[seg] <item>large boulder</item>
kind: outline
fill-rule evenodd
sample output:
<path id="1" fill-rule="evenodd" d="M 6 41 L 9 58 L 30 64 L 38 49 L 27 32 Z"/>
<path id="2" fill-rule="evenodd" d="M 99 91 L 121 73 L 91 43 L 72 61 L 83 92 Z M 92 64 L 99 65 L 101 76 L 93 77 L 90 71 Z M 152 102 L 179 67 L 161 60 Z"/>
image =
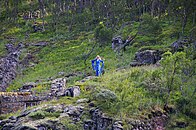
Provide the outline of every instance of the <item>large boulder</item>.
<path id="1" fill-rule="evenodd" d="M 139 63 L 140 65 L 143 64 L 141 65 L 146 64 L 154 64 L 161 59 L 161 55 L 162 53 L 160 51 L 156 50 L 145 50 L 143 51 L 137 52 L 135 55 L 135 61 Z"/>

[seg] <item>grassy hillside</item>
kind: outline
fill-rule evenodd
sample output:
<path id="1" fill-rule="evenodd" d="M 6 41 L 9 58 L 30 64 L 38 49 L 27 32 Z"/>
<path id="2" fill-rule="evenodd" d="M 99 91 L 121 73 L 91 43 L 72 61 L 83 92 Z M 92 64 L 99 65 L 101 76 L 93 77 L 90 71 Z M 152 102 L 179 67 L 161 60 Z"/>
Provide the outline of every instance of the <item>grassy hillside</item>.
<path id="1" fill-rule="evenodd" d="M 79 23 L 75 23 L 70 32 L 66 19 L 64 22 L 64 17 L 60 17 L 55 31 L 53 31 L 52 23 L 50 23 L 53 19 L 49 13 L 45 18 L 45 31 L 33 32 L 34 20 L 25 20 L 19 17 L 17 24 L 13 23 L 8 23 L 5 19 L 0 25 L 1 30 L 0 43 L 0 58 L 6 55 L 5 43 L 12 43 L 16 45 L 21 42 L 26 46 L 21 51 L 20 61 L 24 60 L 30 53 L 33 58 L 25 65 L 18 66 L 18 75 L 10 85 L 7 91 L 14 91 L 20 88 L 24 84 L 30 82 L 38 82 L 39 86 L 36 91 L 42 92 L 47 90 L 50 79 L 53 79 L 71 74 L 77 74 L 67 80 L 67 86 L 72 86 L 76 85 L 80 86 L 82 93 L 78 98 L 70 98 L 64 97 L 44 104 L 75 104 L 76 100 L 82 98 L 86 98 L 91 100 L 107 114 L 117 119 L 123 120 L 127 129 L 130 127 L 126 124 L 126 120 L 131 119 L 141 119 L 146 118 L 150 111 L 157 107 L 162 110 L 165 103 L 175 109 L 175 112 L 170 114 L 170 120 L 168 124 L 168 129 L 175 129 L 176 123 L 181 121 L 190 124 L 185 128 L 191 130 L 195 128 L 195 118 L 196 112 L 195 107 L 196 103 L 195 86 L 195 49 L 191 50 L 188 44 L 182 53 L 178 53 L 172 54 L 166 51 L 172 51 L 170 45 L 175 41 L 181 38 L 188 37 L 194 33 L 195 27 L 192 23 L 192 19 L 188 19 L 186 27 L 182 36 L 182 29 L 181 21 L 172 21 L 163 16 L 161 18 L 153 17 L 145 12 L 141 17 L 141 20 L 130 21 L 126 19 L 120 21 L 116 27 L 111 29 L 107 27 L 107 20 L 100 21 L 86 28 Z M 163 52 L 167 52 L 163 58 L 160 66 L 153 65 L 138 67 L 130 67 L 130 63 L 134 58 L 136 51 L 152 49 L 159 50 Z M 91 67 L 91 60 L 100 55 L 105 63 L 105 73 L 102 77 L 97 77 L 84 83 L 77 82 L 86 77 L 95 75 Z M 126 51 L 115 52 L 111 46 L 112 37 L 120 35 L 124 40 L 129 36 L 133 36 L 138 33 L 132 44 L 126 47 Z M 32 44 L 43 42 L 49 43 L 45 46 L 35 46 Z M 193 72 L 191 76 L 185 74 L 186 68 L 190 68 L 189 72 Z M 39 18 L 35 21 L 41 26 L 42 19 Z M 19 10 L 25 10 L 24 4 Z M 168 94 L 168 89 L 172 92 Z"/>

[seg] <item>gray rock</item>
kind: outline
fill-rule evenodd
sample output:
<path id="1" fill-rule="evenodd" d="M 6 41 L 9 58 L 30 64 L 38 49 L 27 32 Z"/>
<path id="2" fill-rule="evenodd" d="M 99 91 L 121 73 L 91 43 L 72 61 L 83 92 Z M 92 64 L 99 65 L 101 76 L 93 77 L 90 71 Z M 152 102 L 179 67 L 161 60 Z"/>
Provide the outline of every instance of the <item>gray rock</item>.
<path id="1" fill-rule="evenodd" d="M 25 83 L 19 90 L 19 91 L 24 92 L 31 92 L 31 89 L 35 87 L 36 87 L 37 84 L 33 82 L 28 82 L 30 83 Z"/>
<path id="2" fill-rule="evenodd" d="M 135 61 L 136 61 L 142 64 L 154 64 L 159 60 L 161 59 L 161 52 L 157 50 L 143 50 L 145 51 L 137 52 L 135 55 Z"/>
<path id="3" fill-rule="evenodd" d="M 64 91 L 66 84 L 66 79 L 64 78 L 58 78 L 54 80 L 53 80 L 51 84 L 51 92 L 50 92 L 52 96 L 57 97 L 64 96 Z"/>
<path id="4" fill-rule="evenodd" d="M 64 95 L 67 96 L 75 97 L 80 95 L 80 87 L 78 86 L 74 86 L 72 87 L 71 87 L 65 90 Z"/>
<path id="5" fill-rule="evenodd" d="M 15 47 L 13 44 L 6 44 L 6 48 L 8 52 L 8 55 L 4 57 L 1 59 L 0 60 L 0 76 L 1 74 L 0 79 L 0 91 L 6 91 L 6 89 L 9 85 L 12 80 L 15 79 L 15 78 L 17 74 L 17 67 L 19 63 L 20 49 L 21 51 L 22 46 L 21 44 L 17 44 L 19 45 Z"/>
<path id="6" fill-rule="evenodd" d="M 45 41 L 39 41 L 41 42 L 33 43 L 30 45 L 37 46 L 43 46 L 43 47 L 48 45 L 49 43 Z"/>
<path id="7" fill-rule="evenodd" d="M 112 130 L 123 130 L 123 125 L 122 121 L 118 121 L 114 122 L 113 127 L 112 125 Z"/>
<path id="8" fill-rule="evenodd" d="M 113 50 L 117 48 L 123 44 L 123 40 L 122 40 L 121 36 L 116 36 L 118 37 L 114 37 L 112 40 L 112 48 Z"/>
<path id="9" fill-rule="evenodd" d="M 12 123 L 7 123 L 4 125 L 3 126 L 2 130 L 10 130 L 14 128 L 14 124 Z"/>
<path id="10" fill-rule="evenodd" d="M 74 106 L 70 105 L 66 107 L 65 106 L 64 113 L 66 113 L 70 116 L 75 116 L 79 117 L 80 115 L 83 111 L 84 107 L 80 106 Z"/>
<path id="11" fill-rule="evenodd" d="M 188 45 L 190 41 L 188 40 L 190 39 L 185 38 L 184 39 L 180 39 L 171 44 L 171 49 L 172 47 L 173 52 L 181 51 L 185 48 L 184 47 Z"/>
<path id="12" fill-rule="evenodd" d="M 51 85 L 51 89 L 59 89 L 66 86 L 66 79 L 64 78 L 58 78 L 54 80 L 53 80 Z"/>
<path id="13" fill-rule="evenodd" d="M 96 78 L 96 76 L 90 76 L 86 77 L 80 81 L 78 82 L 85 82 L 92 79 Z"/>
<path id="14" fill-rule="evenodd" d="M 112 118 L 105 116 L 104 115 L 98 108 L 92 108 L 90 111 L 91 116 L 91 120 L 85 121 L 84 124 L 84 129 L 87 128 L 89 128 L 93 130 L 95 129 L 100 130 L 105 130 L 111 128 L 110 126 L 112 123 Z"/>
<path id="15" fill-rule="evenodd" d="M 85 103 L 89 102 L 89 99 L 85 98 L 84 99 L 80 99 L 75 102 L 78 103 L 76 104 Z"/>
<path id="16" fill-rule="evenodd" d="M 14 116 L 9 117 L 10 120 L 16 120 L 18 119 Z"/>
<path id="17" fill-rule="evenodd" d="M 59 112 L 63 112 L 63 106 L 61 105 L 53 105 L 48 107 L 44 110 L 50 113 Z"/>
<path id="18" fill-rule="evenodd" d="M 95 124 L 94 126 L 95 122 L 93 120 L 89 119 L 84 121 L 84 125 L 83 126 L 84 130 L 95 130 Z"/>

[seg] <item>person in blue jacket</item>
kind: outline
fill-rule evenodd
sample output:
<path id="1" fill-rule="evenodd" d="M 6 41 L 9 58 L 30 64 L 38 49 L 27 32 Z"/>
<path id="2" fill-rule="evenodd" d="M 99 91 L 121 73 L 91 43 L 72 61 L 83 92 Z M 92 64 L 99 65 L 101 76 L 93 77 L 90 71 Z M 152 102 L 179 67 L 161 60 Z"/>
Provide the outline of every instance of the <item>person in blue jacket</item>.
<path id="1" fill-rule="evenodd" d="M 92 66 L 93 70 L 97 71 L 96 72 L 96 76 L 100 76 L 102 73 L 104 65 L 104 61 L 100 59 L 102 58 L 98 55 L 97 56 L 94 60 L 90 61 L 92 62 Z M 103 63 L 102 64 L 102 65 L 99 64 Z"/>

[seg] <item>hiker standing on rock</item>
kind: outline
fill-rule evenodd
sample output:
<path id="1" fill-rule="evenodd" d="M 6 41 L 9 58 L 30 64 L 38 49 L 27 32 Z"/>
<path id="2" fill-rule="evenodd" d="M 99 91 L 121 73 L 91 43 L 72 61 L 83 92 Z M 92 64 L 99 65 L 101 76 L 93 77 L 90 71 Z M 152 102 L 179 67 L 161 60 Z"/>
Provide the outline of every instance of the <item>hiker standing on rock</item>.
<path id="1" fill-rule="evenodd" d="M 104 65 L 104 61 L 100 59 L 102 58 L 98 55 L 97 55 L 95 59 L 90 62 L 92 62 L 92 66 L 93 70 L 97 71 L 96 72 L 96 76 L 100 76 L 102 74 Z M 102 63 L 102 65 L 99 64 Z M 94 65 L 94 63 L 95 63 L 95 64 Z"/>

